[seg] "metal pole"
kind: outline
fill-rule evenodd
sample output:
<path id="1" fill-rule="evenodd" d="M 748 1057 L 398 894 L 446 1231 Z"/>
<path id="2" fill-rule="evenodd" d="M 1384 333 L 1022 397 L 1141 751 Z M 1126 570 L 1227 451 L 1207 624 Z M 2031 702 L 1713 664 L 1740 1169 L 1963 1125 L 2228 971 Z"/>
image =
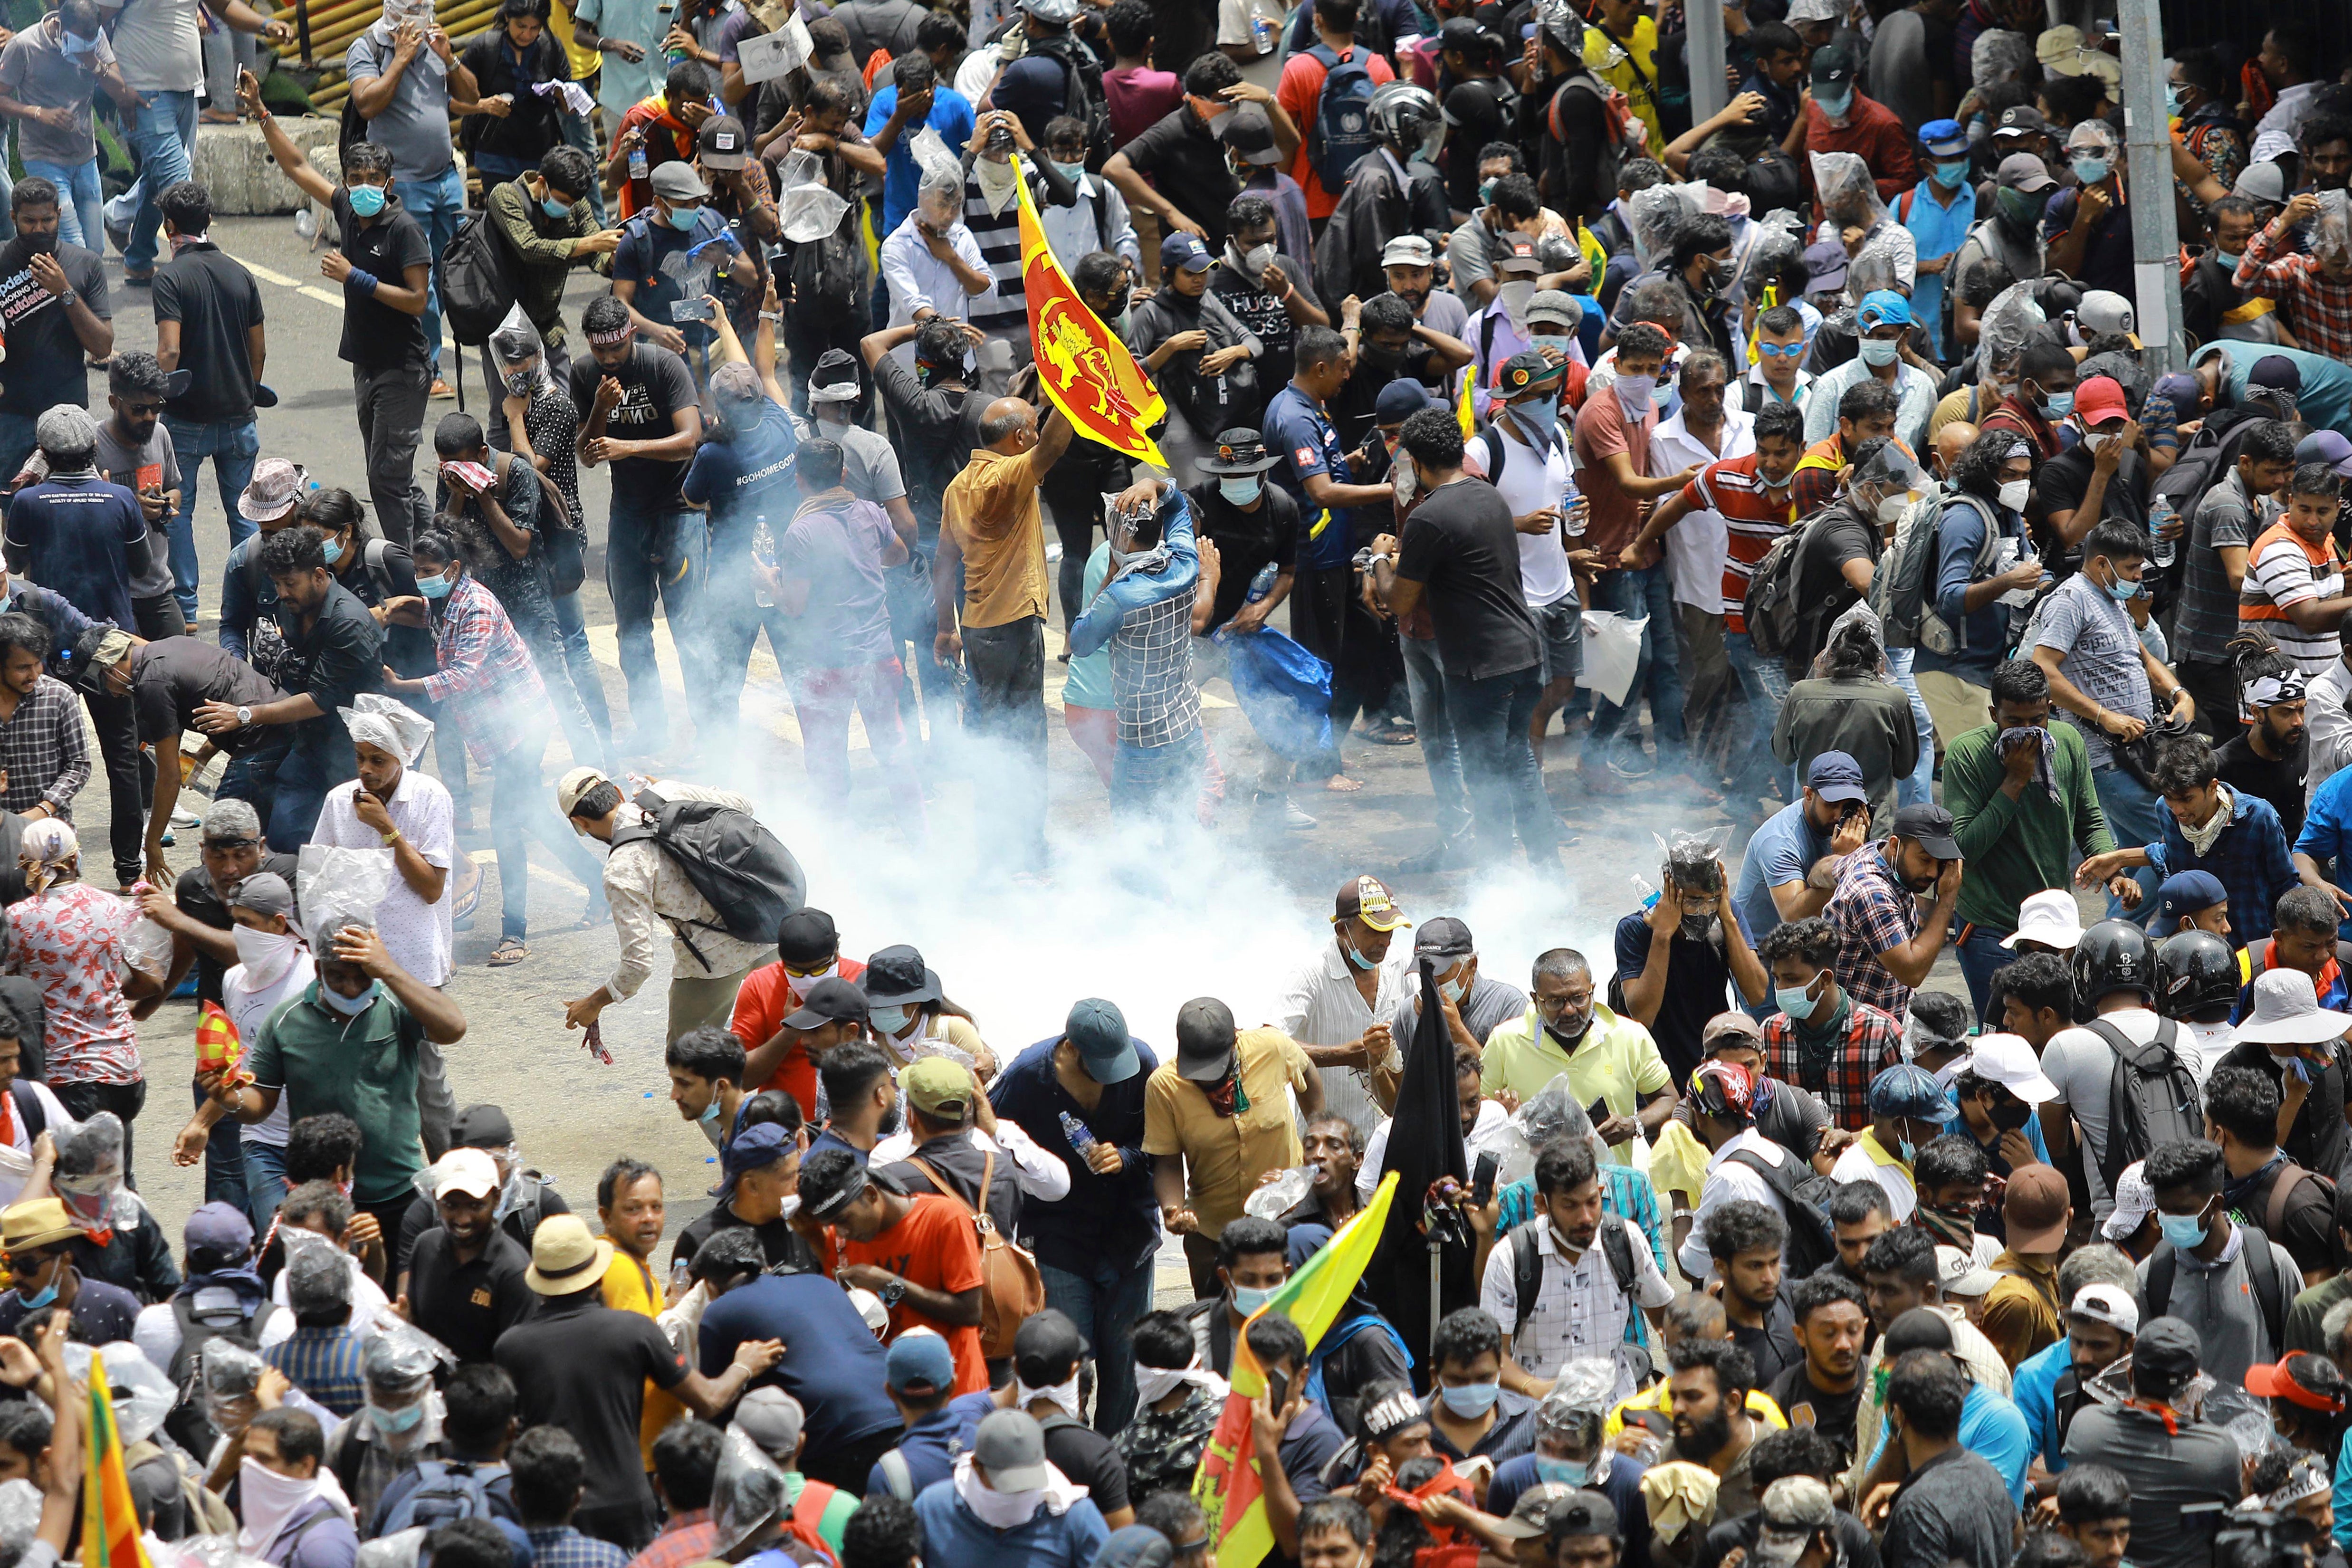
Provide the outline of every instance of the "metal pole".
<path id="1" fill-rule="evenodd" d="M 1721 111 L 1728 102 L 1724 73 L 1727 53 L 1724 25 L 1718 0 L 1686 0 L 1685 12 L 1687 26 L 1685 51 L 1694 125 L 1702 123 Z"/>
<path id="2" fill-rule="evenodd" d="M 1435 1363 L 1435 1333 L 1441 1316 L 1441 1285 L 1443 1242 L 1433 1237 L 1428 1245 L 1430 1263 L 1430 1305 L 1429 1317 L 1431 1338 L 1429 1352 L 1433 1370 Z M 1434 1384 L 1433 1369 L 1431 1381 Z"/>
<path id="3" fill-rule="evenodd" d="M 2179 252 L 2168 121 L 2164 109 L 2163 44 L 2158 0 L 2120 0 L 2118 22 L 2121 38 L 2122 81 L 2129 163 L 2127 192 L 2132 229 L 2137 321 L 2148 372 L 2158 376 L 2181 367 L 2186 358 L 2178 261 Z"/>

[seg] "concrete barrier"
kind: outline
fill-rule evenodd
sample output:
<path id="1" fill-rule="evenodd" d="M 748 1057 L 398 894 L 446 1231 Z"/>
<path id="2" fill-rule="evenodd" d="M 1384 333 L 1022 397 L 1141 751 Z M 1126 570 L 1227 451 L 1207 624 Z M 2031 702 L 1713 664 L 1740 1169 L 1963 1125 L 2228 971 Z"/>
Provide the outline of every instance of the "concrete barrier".
<path id="1" fill-rule="evenodd" d="M 232 125 L 199 124 L 194 159 L 194 177 L 208 188 L 215 215 L 238 216 L 292 214 L 304 203 L 301 194 L 277 166 L 256 123 Z M 337 121 L 330 118 L 279 116 L 277 124 L 330 181 L 340 180 L 340 162 L 336 150 Z"/>

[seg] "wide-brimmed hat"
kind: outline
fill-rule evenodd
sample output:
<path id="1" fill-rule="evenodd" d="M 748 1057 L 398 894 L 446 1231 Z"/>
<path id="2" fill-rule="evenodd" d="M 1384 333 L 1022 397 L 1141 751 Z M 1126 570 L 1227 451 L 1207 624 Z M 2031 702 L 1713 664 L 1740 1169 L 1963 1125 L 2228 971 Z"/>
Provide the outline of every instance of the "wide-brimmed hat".
<path id="1" fill-rule="evenodd" d="M 283 458 L 263 458 L 255 465 L 250 480 L 237 500 L 239 515 L 257 523 L 274 521 L 286 516 L 300 503 L 308 478 L 302 467 Z"/>
<path id="2" fill-rule="evenodd" d="M 2281 1046 L 2320 1045 L 2341 1037 L 2352 1026 L 2352 1016 L 2320 1007 L 2311 975 L 2297 969 L 2277 968 L 2266 970 L 2253 980 L 2252 1013 L 2237 1028 L 2238 1040 Z"/>
<path id="3" fill-rule="evenodd" d="M 871 953 L 861 984 L 869 1006 L 894 1006 L 944 1000 L 942 984 L 937 973 L 927 966 L 919 951 L 910 945 L 898 944 Z"/>
<path id="4" fill-rule="evenodd" d="M 613 1241 L 591 1236 L 583 1220 L 574 1214 L 546 1215 L 534 1233 L 531 1250 L 532 1261 L 524 1277 L 530 1289 L 543 1296 L 569 1296 L 591 1288 L 600 1281 L 614 1253 Z"/>
<path id="5" fill-rule="evenodd" d="M 1265 447 L 1261 432 L 1253 428 L 1234 428 L 1220 433 L 1212 454 L 1197 460 L 1196 467 L 1204 474 L 1224 477 L 1240 477 L 1265 472 L 1280 461 L 1279 454 L 1270 454 Z"/>

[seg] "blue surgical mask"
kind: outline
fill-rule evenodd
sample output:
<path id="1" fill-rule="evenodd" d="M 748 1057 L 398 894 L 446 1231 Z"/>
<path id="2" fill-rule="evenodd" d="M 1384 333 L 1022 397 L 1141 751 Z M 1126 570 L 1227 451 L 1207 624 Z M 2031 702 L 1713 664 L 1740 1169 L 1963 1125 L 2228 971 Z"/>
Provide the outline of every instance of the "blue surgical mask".
<path id="1" fill-rule="evenodd" d="M 49 1285 L 40 1291 L 29 1296 L 23 1293 L 21 1284 L 18 1288 L 20 1305 L 28 1310 L 38 1310 L 53 1303 L 59 1296 L 64 1271 L 62 1264 L 57 1269 Z"/>
<path id="2" fill-rule="evenodd" d="M 418 584 L 420 594 L 428 600 L 437 601 L 446 598 L 454 587 L 454 584 L 445 576 L 432 575 L 419 578 Z"/>
<path id="3" fill-rule="evenodd" d="M 2128 602 L 2139 596 L 2143 584 L 2138 582 L 2122 578 L 2118 573 L 2111 583 L 2100 584 L 2105 592 L 2119 602 Z"/>
<path id="4" fill-rule="evenodd" d="M 2085 186 L 2099 184 L 2107 178 L 2111 165 L 2106 157 L 2076 157 L 2072 162 L 2072 167 L 2078 180 Z"/>
<path id="5" fill-rule="evenodd" d="M 698 1124 L 707 1124 L 715 1121 L 720 1116 L 723 1108 L 715 1095 L 705 1110 L 696 1118 Z"/>
<path id="6" fill-rule="evenodd" d="M 1586 1485 L 1593 1467 L 1591 1461 L 1576 1461 L 1548 1458 L 1538 1455 L 1536 1458 L 1536 1467 L 1539 1481 L 1548 1484 L 1558 1484 L 1581 1488 Z"/>
<path id="7" fill-rule="evenodd" d="M 690 232 L 695 228 L 700 209 L 680 207 L 671 209 L 659 215 L 667 224 L 674 229 L 683 232 Z"/>
<path id="8" fill-rule="evenodd" d="M 1911 1141 L 1898 1138 L 1896 1142 L 1895 1150 L 1900 1160 L 1906 1165 L 1912 1163 L 1916 1156 L 1916 1146 Z"/>
<path id="9" fill-rule="evenodd" d="M 1086 166 L 1083 160 L 1074 163 L 1065 163 L 1055 160 L 1053 164 L 1064 176 L 1074 184 L 1081 180 L 1086 173 Z"/>
<path id="10" fill-rule="evenodd" d="M 412 1430 L 421 1423 L 425 1414 L 425 1401 L 420 1398 L 416 1403 L 399 1410 L 389 1410 L 369 1404 L 365 1408 L 372 1424 L 377 1431 L 388 1435 L 397 1435 Z"/>
<path id="11" fill-rule="evenodd" d="M 1220 495 L 1227 501 L 1237 506 L 1246 507 L 1257 501 L 1263 491 L 1263 479 L 1258 475 L 1241 478 L 1225 478 L 1218 480 Z"/>
<path id="12" fill-rule="evenodd" d="M 1833 120 L 1843 119 L 1851 108 L 1853 100 L 1852 89 L 1834 95 L 1815 94 L 1814 103 L 1825 115 Z"/>
<path id="13" fill-rule="evenodd" d="M 2166 91 L 2166 107 L 2168 117 L 2177 119 L 2183 113 L 2181 95 L 2179 88 L 2168 85 Z"/>
<path id="14" fill-rule="evenodd" d="M 326 564 L 331 566 L 338 563 L 343 552 L 343 546 L 339 539 L 331 539 L 326 540 L 322 547 L 323 559 Z"/>
<path id="15" fill-rule="evenodd" d="M 1811 994 L 1810 986 L 1775 987 L 1775 1001 L 1780 1009 L 1793 1020 L 1809 1021 L 1819 1004 Z"/>
<path id="16" fill-rule="evenodd" d="M 544 213 L 551 218 L 562 220 L 567 219 L 571 216 L 572 205 L 551 198 L 541 199 L 541 205 Z"/>
<path id="17" fill-rule="evenodd" d="M 379 983 L 372 980 L 367 988 L 356 997 L 347 997 L 322 981 L 318 985 L 319 994 L 329 1006 L 347 1016 L 356 1017 L 373 1004 L 379 989 Z"/>
<path id="18" fill-rule="evenodd" d="M 1566 357 L 1574 341 L 1567 335 L 1538 334 L 1533 337 L 1533 343 L 1538 349 L 1550 349 Z"/>
<path id="19" fill-rule="evenodd" d="M 1500 1387 L 1498 1381 L 1456 1386 L 1441 1384 L 1439 1394 L 1441 1400 L 1451 1414 L 1462 1418 L 1474 1419 L 1487 1413 L 1497 1402 Z"/>
<path id="20" fill-rule="evenodd" d="M 871 1026 L 877 1034 L 895 1036 L 906 1029 L 911 1016 L 911 1009 L 906 1006 L 869 1006 L 868 1020 Z"/>
<path id="21" fill-rule="evenodd" d="M 1467 982 L 1464 980 L 1447 980 L 1440 983 L 1439 989 L 1445 999 L 1459 1005 L 1467 990 Z"/>
<path id="22" fill-rule="evenodd" d="M 1245 1317 L 1253 1315 L 1264 1308 L 1278 1291 L 1278 1287 L 1263 1289 L 1234 1286 L 1232 1289 L 1232 1303 L 1234 1309 Z"/>
<path id="23" fill-rule="evenodd" d="M 347 187 L 347 196 L 352 211 L 359 217 L 367 218 L 376 216 L 384 209 L 387 200 L 387 192 L 382 187 L 372 185 L 352 185 Z"/>
<path id="24" fill-rule="evenodd" d="M 2065 392 L 2048 394 L 2039 405 L 2041 415 L 2047 420 L 2054 421 L 2072 416 L 2074 405 L 2074 393 L 2071 389 Z"/>
<path id="25" fill-rule="evenodd" d="M 1559 416 L 1558 404 L 1555 396 L 1548 395 L 1532 400 L 1514 403 L 1509 405 L 1515 416 L 1524 423 L 1547 433 L 1556 428 Z"/>
<path id="26" fill-rule="evenodd" d="M 1948 188 L 1957 188 L 1962 182 L 1971 166 L 1967 159 L 1939 163 L 1935 165 L 1935 176 L 1937 182 Z"/>
<path id="27" fill-rule="evenodd" d="M 2191 1250 L 2204 1243 L 2209 1230 L 2200 1213 L 2195 1215 L 2158 1215 L 2161 1236 L 2177 1252 Z"/>
<path id="28" fill-rule="evenodd" d="M 86 56 L 95 51 L 99 39 L 94 36 L 87 39 L 79 37 L 61 28 L 59 47 L 62 53 L 68 58 L 78 58 Z"/>
<path id="29" fill-rule="evenodd" d="M 1858 352 L 1863 362 L 1868 366 L 1882 367 L 1894 363 L 1899 357 L 1900 341 L 1864 338 L 1860 340 Z"/>

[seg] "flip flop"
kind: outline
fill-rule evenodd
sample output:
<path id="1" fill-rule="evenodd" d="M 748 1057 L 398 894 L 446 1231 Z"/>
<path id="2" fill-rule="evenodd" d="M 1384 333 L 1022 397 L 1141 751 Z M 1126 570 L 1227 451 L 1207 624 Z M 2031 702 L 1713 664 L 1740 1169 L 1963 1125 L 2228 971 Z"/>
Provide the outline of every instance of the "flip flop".
<path id="1" fill-rule="evenodd" d="M 1414 728 L 1385 723 L 1361 732 L 1363 739 L 1372 743 L 1387 746 L 1405 746 L 1416 743 L 1417 732 Z"/>
<path id="2" fill-rule="evenodd" d="M 509 936 L 503 939 L 488 957 L 487 963 L 489 967 L 505 967 L 521 963 L 529 957 L 528 946 L 519 938 Z"/>
<path id="3" fill-rule="evenodd" d="M 453 919 L 461 920 L 468 918 L 477 910 L 486 880 L 486 874 L 469 860 L 462 863 L 474 870 L 472 879 L 458 891 L 453 910 Z"/>

